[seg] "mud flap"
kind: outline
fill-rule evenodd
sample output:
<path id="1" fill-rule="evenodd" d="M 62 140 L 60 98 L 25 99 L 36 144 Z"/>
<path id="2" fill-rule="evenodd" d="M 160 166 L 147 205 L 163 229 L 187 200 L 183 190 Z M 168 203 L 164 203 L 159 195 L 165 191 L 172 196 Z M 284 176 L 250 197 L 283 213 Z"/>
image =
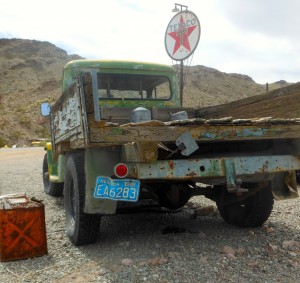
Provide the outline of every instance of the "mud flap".
<path id="1" fill-rule="evenodd" d="M 90 148 L 85 149 L 85 163 L 86 185 L 84 212 L 94 214 L 116 214 L 117 201 L 107 199 L 103 200 L 99 199 L 95 199 L 93 195 L 96 183 L 97 176 L 106 176 L 110 177 L 112 174 L 114 166 L 119 162 L 120 158 L 120 147 L 114 147 Z"/>

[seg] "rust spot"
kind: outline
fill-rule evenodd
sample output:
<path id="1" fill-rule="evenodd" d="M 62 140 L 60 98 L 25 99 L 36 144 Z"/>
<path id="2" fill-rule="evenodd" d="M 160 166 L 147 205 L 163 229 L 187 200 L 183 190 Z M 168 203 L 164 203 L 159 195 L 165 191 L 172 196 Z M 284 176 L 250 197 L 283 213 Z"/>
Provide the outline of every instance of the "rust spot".
<path id="1" fill-rule="evenodd" d="M 254 173 L 260 173 L 258 174 L 264 173 L 268 173 L 268 168 L 269 162 L 268 160 L 266 161 L 265 162 L 262 166 L 262 167 L 256 169 L 258 170 Z"/>
<path id="2" fill-rule="evenodd" d="M 170 171 L 173 171 L 174 169 L 174 162 L 171 160 L 168 161 Z"/>
<path id="3" fill-rule="evenodd" d="M 196 172 L 192 172 L 188 174 L 185 175 L 189 177 L 193 177 L 197 176 Z"/>
<path id="4" fill-rule="evenodd" d="M 262 167 L 261 170 L 262 173 L 267 172 L 268 172 L 268 167 L 269 161 L 266 161 Z"/>

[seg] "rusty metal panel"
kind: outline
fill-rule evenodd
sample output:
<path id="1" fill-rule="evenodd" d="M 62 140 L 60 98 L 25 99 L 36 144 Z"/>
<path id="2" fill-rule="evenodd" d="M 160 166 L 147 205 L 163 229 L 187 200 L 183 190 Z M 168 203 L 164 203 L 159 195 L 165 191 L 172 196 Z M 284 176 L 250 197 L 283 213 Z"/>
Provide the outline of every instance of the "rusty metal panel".
<path id="1" fill-rule="evenodd" d="M 122 145 L 121 157 L 121 161 L 124 162 L 149 162 L 156 161 L 158 156 L 158 146 L 156 142 L 141 142 L 139 143 L 135 142 L 131 142 L 133 143 L 128 143 L 124 145 Z"/>
<path id="2" fill-rule="evenodd" d="M 190 180 L 195 180 L 203 178 L 226 177 L 226 171 L 224 167 L 224 159 L 230 159 L 233 168 L 234 168 L 236 176 L 240 176 L 275 173 L 300 169 L 300 157 L 288 155 L 281 155 L 277 156 L 265 156 L 243 157 L 200 159 L 178 160 L 168 160 L 142 164 L 135 164 L 137 174 L 136 177 L 140 179 L 147 179 Z"/>
<path id="3" fill-rule="evenodd" d="M 6 195 L 0 197 L 0 261 L 8 261 L 40 256 L 47 254 L 47 245 L 45 221 L 45 216 L 44 205 L 39 202 L 30 200 L 24 195 Z"/>

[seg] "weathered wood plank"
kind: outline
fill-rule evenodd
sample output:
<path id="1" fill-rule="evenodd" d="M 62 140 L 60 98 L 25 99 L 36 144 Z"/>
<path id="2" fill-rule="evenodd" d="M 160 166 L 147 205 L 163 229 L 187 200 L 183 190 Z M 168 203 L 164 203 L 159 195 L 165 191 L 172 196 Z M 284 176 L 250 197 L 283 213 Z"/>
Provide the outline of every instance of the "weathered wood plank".
<path id="1" fill-rule="evenodd" d="M 154 126 L 136 125 L 133 127 L 129 125 L 124 127 L 116 127 L 90 128 L 90 141 L 94 143 L 109 142 L 118 143 L 120 144 L 133 141 L 142 142 L 162 141 L 163 142 L 174 141 L 182 134 L 188 130 L 196 141 L 203 142 L 231 141 L 246 140 L 273 139 L 281 139 L 300 138 L 300 124 L 290 125 L 266 125 L 262 124 L 252 125 L 238 125 L 234 124 L 220 125 L 201 124 L 203 125 L 168 126 L 164 125 L 158 126 Z"/>
<path id="2" fill-rule="evenodd" d="M 194 110 L 196 117 L 200 117 L 204 118 L 211 117 L 221 117 L 228 114 L 234 117 L 239 118 L 244 118 L 253 117 L 253 110 L 255 110 L 255 117 L 262 117 L 266 115 L 276 117 L 293 117 L 291 116 L 281 116 L 285 113 L 290 111 L 287 110 L 293 105 L 286 104 L 287 99 L 297 101 L 296 97 L 299 96 L 300 83 L 295 84 L 258 95 L 250 97 L 235 101 L 225 104 L 206 107 Z"/>
<path id="3" fill-rule="evenodd" d="M 52 108 L 52 115 L 51 117 L 54 136 L 54 140 L 55 144 L 64 141 L 68 141 L 73 135 L 82 136 L 82 125 L 80 111 L 80 105 L 79 96 L 77 92 L 73 93 L 66 91 Z M 70 88 L 75 89 L 75 87 L 73 86 Z"/>

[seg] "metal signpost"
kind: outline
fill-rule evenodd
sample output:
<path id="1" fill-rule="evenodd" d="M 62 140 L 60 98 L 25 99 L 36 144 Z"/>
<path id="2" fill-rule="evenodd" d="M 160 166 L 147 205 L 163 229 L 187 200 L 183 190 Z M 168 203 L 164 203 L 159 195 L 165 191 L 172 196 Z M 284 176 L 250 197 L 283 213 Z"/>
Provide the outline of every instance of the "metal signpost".
<path id="1" fill-rule="evenodd" d="M 200 23 L 197 17 L 193 12 L 189 11 L 187 6 L 175 3 L 175 8 L 171 11 L 178 12 L 171 20 L 168 25 L 165 34 L 165 47 L 168 54 L 171 58 L 177 61 L 180 61 L 180 94 L 181 106 L 183 101 L 183 61 L 193 54 L 198 44 L 200 38 L 201 30 Z M 178 8 L 179 5 L 180 11 Z"/>

